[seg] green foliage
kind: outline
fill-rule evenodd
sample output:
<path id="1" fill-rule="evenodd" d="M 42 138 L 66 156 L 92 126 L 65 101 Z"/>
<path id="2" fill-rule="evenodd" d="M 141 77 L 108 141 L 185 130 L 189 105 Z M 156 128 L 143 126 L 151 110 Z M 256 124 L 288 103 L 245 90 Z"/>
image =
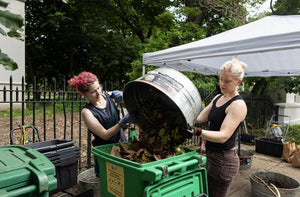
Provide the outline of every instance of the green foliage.
<path id="1" fill-rule="evenodd" d="M 79 26 L 79 18 L 81 15 L 80 8 L 72 9 L 72 7 L 60 1 L 41 1 L 29 0 L 25 2 L 26 20 L 26 80 L 29 84 L 33 82 L 33 76 L 36 76 L 38 80 L 46 78 L 50 85 L 53 83 L 53 77 L 60 78 L 64 78 L 68 79 L 74 72 L 74 70 L 84 67 L 87 61 L 86 56 L 87 50 L 83 40 L 87 39 L 82 33 Z"/>
<path id="2" fill-rule="evenodd" d="M 6 70 L 14 70 L 18 68 L 18 67 L 17 63 L 12 60 L 7 54 L 1 52 L 1 48 L 0 50 L 0 64 L 3 65 Z"/>
<path id="3" fill-rule="evenodd" d="M 300 87 L 299 85 L 300 81 L 300 77 L 298 76 L 294 76 L 292 77 L 256 77 L 246 78 L 244 79 L 245 89 L 247 91 L 251 91 L 251 94 L 257 96 L 264 96 L 269 92 L 277 91 L 277 90 L 281 89 L 288 93 L 292 93 L 299 94 L 300 92 Z"/>
<path id="4" fill-rule="evenodd" d="M 279 15 L 299 15 L 300 13 L 300 1 L 294 0 L 278 0 L 275 2 L 274 9 L 274 13 L 272 14 Z"/>
<path id="5" fill-rule="evenodd" d="M 71 113 L 72 108 L 73 107 L 73 113 L 80 112 L 80 104 L 78 103 L 73 103 L 73 106 L 72 105 L 72 103 L 68 103 L 68 102 L 64 104 L 59 102 L 58 101 L 55 105 L 55 113 L 60 114 L 64 113 Z M 39 116 L 42 116 L 44 113 L 44 105 L 40 103 L 35 103 L 35 114 Z M 45 115 L 47 116 L 51 116 L 54 114 L 53 109 L 54 104 L 49 102 L 45 106 Z M 32 116 L 33 110 L 33 105 L 32 103 L 28 103 L 26 106 L 26 108 L 24 111 L 24 115 L 27 116 Z M 10 116 L 10 112 L 8 108 L 7 110 L 1 111 L 0 112 L 0 117 L 8 117 Z M 22 116 L 22 110 L 16 109 L 14 110 L 13 111 L 13 115 L 14 117 L 18 117 Z"/>
<path id="6" fill-rule="evenodd" d="M 286 142 L 287 141 L 293 141 L 298 145 L 300 145 L 300 125 L 298 124 L 299 125 L 294 125 L 290 126 L 287 136 Z"/>
<path id="7" fill-rule="evenodd" d="M 300 77 L 298 76 L 296 77 L 282 77 L 279 79 L 278 80 L 278 84 L 280 84 L 280 88 L 282 88 L 288 93 L 296 93 L 300 94 L 300 85 L 299 87 L 300 81 Z"/>
<path id="8" fill-rule="evenodd" d="M 233 28 L 246 23 L 246 17 L 247 11 L 244 5 L 256 6 L 266 0 L 247 0 L 239 1 L 235 0 L 195 1 L 178 0 L 174 1 L 164 0 L 157 1 L 149 0 L 141 2 L 133 1 L 98 0 L 90 1 L 71 0 L 57 1 L 43 1 L 27 0 L 26 5 L 26 29 L 27 33 L 26 52 L 26 63 L 27 83 L 31 83 L 33 75 L 39 78 L 47 77 L 50 84 L 53 76 L 67 79 L 84 70 L 91 71 L 98 75 L 100 81 L 118 81 L 125 82 L 136 79 L 142 75 L 142 55 L 146 52 L 151 52 L 160 50 L 202 39 Z M 256 79 L 244 84 L 250 89 L 255 86 L 254 94 L 263 95 L 268 84 L 265 80 Z M 208 87 L 208 92 L 212 91 L 214 82 L 202 83 L 193 78 L 198 87 Z M 287 79 L 285 87 L 287 91 L 299 91 L 294 87 L 298 80 L 291 82 Z M 281 9 L 279 5 L 286 1 L 277 0 L 275 9 Z M 154 68 L 147 65 L 146 72 Z M 297 3 L 293 4 L 297 8 Z"/>
<path id="9" fill-rule="evenodd" d="M 248 90 L 252 89 L 252 94 L 255 95 L 265 95 L 267 90 L 273 89 L 275 91 L 279 89 L 283 89 L 284 90 L 288 93 L 300 93 L 300 89 L 299 85 L 300 81 L 300 79 L 297 75 L 297 77 L 275 77 L 263 78 L 259 77 L 253 78 L 247 78 L 244 80 L 247 88 L 248 88 Z M 274 5 L 273 8 L 273 13 L 271 14 L 278 15 L 299 15 L 300 13 L 300 1 L 288 0 L 277 0 Z"/>
<path id="10" fill-rule="evenodd" d="M 197 88 L 201 96 L 202 100 L 202 103 L 203 101 L 205 105 L 208 105 L 212 98 L 216 95 L 217 91 L 216 92 L 216 87 L 218 84 L 218 79 L 217 77 L 207 76 L 197 73 L 184 72 L 184 73 L 194 84 Z"/>
<path id="11" fill-rule="evenodd" d="M 1 24 L 9 30 L 7 31 L 0 27 L 0 32 L 2 36 L 7 36 L 16 38 L 23 41 L 23 37 L 21 33 L 23 30 L 22 28 L 24 24 L 22 16 L 15 14 L 14 14 L 7 10 L 0 10 L 0 24 Z M 0 50 L 0 65 L 3 65 L 6 70 L 16 70 L 18 67 L 17 63 L 13 60 L 6 54 L 2 52 L 1 53 L 1 48 Z M 8 5 L 6 4 L 1 4 L 1 6 L 5 7 Z"/>
<path id="12" fill-rule="evenodd" d="M 292 125 L 290 126 L 287 134 L 285 142 L 286 141 L 290 141 L 294 142 L 298 145 L 300 145 L 300 126 L 299 124 L 297 125 Z M 248 123 L 247 125 L 248 133 L 257 137 L 265 137 L 266 132 L 266 128 L 256 128 L 252 125 Z"/>
<path id="13" fill-rule="evenodd" d="M 11 13 L 10 11 L 4 10 L 0 10 L 0 23 L 7 28 L 11 30 L 16 30 L 23 31 L 22 28 L 23 24 L 24 25 L 23 21 L 23 17 L 19 15 Z"/>

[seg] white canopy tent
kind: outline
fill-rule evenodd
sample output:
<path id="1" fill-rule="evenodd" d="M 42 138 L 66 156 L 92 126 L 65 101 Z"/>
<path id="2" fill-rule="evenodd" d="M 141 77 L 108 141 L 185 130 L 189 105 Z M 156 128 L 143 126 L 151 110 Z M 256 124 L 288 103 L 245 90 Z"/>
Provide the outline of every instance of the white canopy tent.
<path id="1" fill-rule="evenodd" d="M 280 16 L 276 15 L 265 17 L 261 19 L 233 29 L 204 39 L 194 42 L 155 52 L 147 53 L 143 54 L 143 62 L 144 66 L 151 65 L 161 67 L 169 67 L 181 71 L 187 71 L 201 73 L 207 75 L 218 75 L 221 65 L 225 62 L 235 57 L 249 65 L 246 70 L 245 77 L 258 76 L 266 77 L 271 76 L 300 76 L 300 15 L 294 15 Z"/>

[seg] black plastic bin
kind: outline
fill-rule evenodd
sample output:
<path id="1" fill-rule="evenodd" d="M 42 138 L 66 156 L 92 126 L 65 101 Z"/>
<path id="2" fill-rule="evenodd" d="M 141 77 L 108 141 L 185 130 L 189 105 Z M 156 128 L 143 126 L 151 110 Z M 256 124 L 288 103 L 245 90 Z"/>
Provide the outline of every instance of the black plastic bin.
<path id="1" fill-rule="evenodd" d="M 25 146 L 29 147 L 38 151 L 42 153 L 45 152 L 54 151 L 52 150 L 57 150 L 68 147 L 73 146 L 74 146 L 75 142 L 76 141 L 66 140 L 50 140 L 48 141 L 38 142 L 30 144 L 26 144 Z"/>
<path id="2" fill-rule="evenodd" d="M 57 189 L 51 191 L 50 194 L 51 195 L 60 191 L 64 190 L 77 184 L 77 178 L 78 162 L 80 155 L 80 148 L 75 145 L 75 141 L 69 140 L 52 140 L 46 141 L 24 145 L 40 152 L 50 160 L 54 164 L 56 172 L 57 185 Z"/>
<path id="3" fill-rule="evenodd" d="M 255 150 L 256 152 L 272 156 L 277 157 L 282 157 L 283 148 L 283 144 L 282 141 L 273 139 L 263 138 L 255 138 Z"/>
<path id="4" fill-rule="evenodd" d="M 56 168 L 57 187 L 57 189 L 50 191 L 50 195 L 54 194 L 60 191 L 64 190 L 73 186 L 77 184 L 77 177 L 78 163 L 78 159 L 77 161 L 70 164 L 70 163 L 65 165 L 61 164 L 58 166 L 55 164 L 54 164 Z"/>

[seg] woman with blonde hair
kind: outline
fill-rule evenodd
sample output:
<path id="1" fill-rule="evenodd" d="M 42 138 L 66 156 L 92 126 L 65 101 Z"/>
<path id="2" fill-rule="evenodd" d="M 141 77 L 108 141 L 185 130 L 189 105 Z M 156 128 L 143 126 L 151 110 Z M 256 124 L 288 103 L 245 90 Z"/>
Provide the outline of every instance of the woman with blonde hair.
<path id="1" fill-rule="evenodd" d="M 239 94 L 238 87 L 242 82 L 247 65 L 235 58 L 230 61 L 228 61 L 223 64 L 220 70 L 219 79 L 219 86 L 222 93 L 215 96 L 210 103 L 198 116 L 195 123 L 200 124 L 205 122 L 209 122 L 208 131 L 197 127 L 193 128 L 196 135 L 201 135 L 202 138 L 206 140 L 206 152 L 207 162 L 206 166 L 207 170 L 209 194 L 210 197 L 225 197 L 230 183 L 239 170 L 240 160 L 235 148 L 236 138 L 238 132 L 238 128 L 240 124 L 245 118 L 247 114 L 247 106 L 243 99 Z"/>

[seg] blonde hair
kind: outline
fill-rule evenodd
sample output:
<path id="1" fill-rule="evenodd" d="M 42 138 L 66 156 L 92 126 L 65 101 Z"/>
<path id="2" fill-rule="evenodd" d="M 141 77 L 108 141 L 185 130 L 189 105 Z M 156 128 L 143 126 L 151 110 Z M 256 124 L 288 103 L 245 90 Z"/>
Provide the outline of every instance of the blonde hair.
<path id="1" fill-rule="evenodd" d="M 245 70 L 247 66 L 244 62 L 240 61 L 236 58 L 233 58 L 232 60 L 225 62 L 222 66 L 220 70 L 220 72 L 225 71 L 229 72 L 233 74 L 234 78 L 238 80 L 238 79 L 242 80 L 244 77 Z"/>

